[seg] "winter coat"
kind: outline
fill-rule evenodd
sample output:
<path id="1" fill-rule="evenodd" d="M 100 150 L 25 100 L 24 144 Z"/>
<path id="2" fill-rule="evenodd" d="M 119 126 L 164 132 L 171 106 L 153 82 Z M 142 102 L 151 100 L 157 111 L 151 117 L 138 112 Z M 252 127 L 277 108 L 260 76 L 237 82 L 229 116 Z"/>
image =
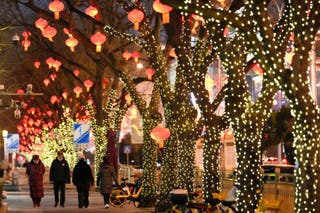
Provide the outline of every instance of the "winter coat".
<path id="1" fill-rule="evenodd" d="M 113 178 L 117 183 L 116 178 L 115 171 L 113 166 L 110 164 L 103 163 L 100 167 L 97 176 L 97 182 L 100 187 L 100 193 L 103 194 L 107 193 L 111 193 L 112 189 Z"/>
<path id="2" fill-rule="evenodd" d="M 43 163 L 39 160 L 39 162 L 40 163 L 36 164 L 32 161 L 27 164 L 26 169 L 26 174 L 28 175 L 29 181 L 30 197 L 33 198 L 40 198 L 44 196 L 43 185 L 43 176 L 45 172 L 45 168 Z"/>
<path id="3" fill-rule="evenodd" d="M 57 157 L 52 163 L 50 169 L 50 174 L 49 179 L 50 181 L 59 182 L 70 183 L 70 170 L 69 166 L 67 162 L 64 157 L 61 161 Z"/>
<path id="4" fill-rule="evenodd" d="M 90 166 L 83 160 L 85 159 L 80 159 L 74 168 L 72 177 L 72 181 L 73 183 L 76 187 L 78 192 L 87 191 L 89 191 L 90 187 L 90 184 L 93 185 L 94 179 L 93 180 L 93 175 Z"/>

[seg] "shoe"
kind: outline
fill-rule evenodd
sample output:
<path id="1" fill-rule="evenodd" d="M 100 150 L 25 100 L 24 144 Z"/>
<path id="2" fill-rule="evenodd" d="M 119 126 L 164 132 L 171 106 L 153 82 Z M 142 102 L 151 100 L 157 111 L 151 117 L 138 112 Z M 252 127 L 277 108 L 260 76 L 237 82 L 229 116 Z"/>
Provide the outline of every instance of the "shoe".
<path id="1" fill-rule="evenodd" d="M 36 207 L 36 204 L 34 202 L 33 207 Z"/>
<path id="2" fill-rule="evenodd" d="M 88 208 L 88 206 L 85 206 L 85 208 Z"/>
<path id="3" fill-rule="evenodd" d="M 55 207 L 57 207 L 58 203 L 56 202 L 54 206 Z"/>
<path id="4" fill-rule="evenodd" d="M 64 204 L 60 204 L 61 207 L 64 207 Z"/>
<path id="5" fill-rule="evenodd" d="M 109 208 L 109 204 L 105 204 L 105 209 Z"/>
<path id="6" fill-rule="evenodd" d="M 82 208 L 83 206 L 78 205 L 80 206 L 77 207 Z"/>
<path id="7" fill-rule="evenodd" d="M 36 206 L 39 207 L 40 207 L 40 203 L 37 203 Z"/>

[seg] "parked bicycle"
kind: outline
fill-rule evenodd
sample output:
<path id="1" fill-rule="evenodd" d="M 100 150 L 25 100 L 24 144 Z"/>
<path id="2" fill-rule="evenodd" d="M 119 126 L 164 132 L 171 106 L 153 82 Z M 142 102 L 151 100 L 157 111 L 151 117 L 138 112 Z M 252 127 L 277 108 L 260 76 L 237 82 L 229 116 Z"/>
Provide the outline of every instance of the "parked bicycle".
<path id="1" fill-rule="evenodd" d="M 110 204 L 115 207 L 121 207 L 126 204 L 127 201 L 132 202 L 135 207 L 139 205 L 141 190 L 142 192 L 142 180 L 140 177 L 134 184 L 132 183 L 127 183 L 128 178 L 121 178 L 122 182 L 120 186 L 115 186 L 110 195 Z"/>

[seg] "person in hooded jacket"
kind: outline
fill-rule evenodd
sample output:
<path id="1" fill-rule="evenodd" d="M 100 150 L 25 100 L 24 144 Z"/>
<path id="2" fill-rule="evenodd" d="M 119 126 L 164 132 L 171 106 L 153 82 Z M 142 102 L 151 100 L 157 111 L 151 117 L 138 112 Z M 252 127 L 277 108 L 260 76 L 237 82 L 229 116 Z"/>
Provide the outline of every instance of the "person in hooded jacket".
<path id="1" fill-rule="evenodd" d="M 94 181 L 92 171 L 90 167 L 86 162 L 83 153 L 78 153 L 78 158 L 79 160 L 74 168 L 72 177 L 72 181 L 75 186 L 78 193 L 78 207 L 81 208 L 84 206 L 86 209 L 89 205 L 89 195 L 90 185 L 93 185 Z"/>
<path id="2" fill-rule="evenodd" d="M 56 207 L 58 205 L 59 201 L 59 190 L 60 192 L 60 206 L 64 208 L 65 200 L 65 185 L 66 183 L 70 183 L 70 170 L 68 162 L 65 160 L 64 156 L 63 151 L 58 151 L 56 159 L 53 160 L 50 169 L 50 174 L 49 178 L 50 182 L 53 182 L 54 186 L 54 190 L 55 202 L 54 206 Z"/>
<path id="3" fill-rule="evenodd" d="M 112 164 L 111 165 L 110 160 L 108 156 L 104 156 L 103 159 L 103 161 L 100 166 L 97 176 L 97 182 L 99 187 L 100 185 L 100 192 L 103 197 L 104 201 L 105 208 L 109 208 L 109 202 L 110 194 L 112 190 L 113 184 L 113 179 L 117 185 L 119 185 L 116 177 L 116 173 L 114 168 Z"/>
<path id="4" fill-rule="evenodd" d="M 32 160 L 32 161 L 27 164 L 26 167 L 26 173 L 28 176 L 30 195 L 32 199 L 33 203 L 33 207 L 40 207 L 41 198 L 44 196 L 43 181 L 43 177 L 45 172 L 45 168 L 44 164 L 40 161 L 39 155 L 33 155 Z"/>

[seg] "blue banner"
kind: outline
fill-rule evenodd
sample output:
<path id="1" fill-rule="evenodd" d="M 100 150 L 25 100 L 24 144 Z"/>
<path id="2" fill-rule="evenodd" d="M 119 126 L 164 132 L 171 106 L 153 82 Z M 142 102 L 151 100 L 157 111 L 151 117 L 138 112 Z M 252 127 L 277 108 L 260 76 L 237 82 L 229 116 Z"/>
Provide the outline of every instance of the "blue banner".
<path id="1" fill-rule="evenodd" d="M 19 151 L 19 134 L 8 134 L 6 140 L 6 148 L 8 153 L 20 152 Z"/>
<path id="2" fill-rule="evenodd" d="M 83 124 L 78 123 L 74 124 L 74 142 L 76 146 L 81 145 L 79 146 L 85 145 L 89 145 L 90 139 L 90 125 L 88 124 Z"/>

